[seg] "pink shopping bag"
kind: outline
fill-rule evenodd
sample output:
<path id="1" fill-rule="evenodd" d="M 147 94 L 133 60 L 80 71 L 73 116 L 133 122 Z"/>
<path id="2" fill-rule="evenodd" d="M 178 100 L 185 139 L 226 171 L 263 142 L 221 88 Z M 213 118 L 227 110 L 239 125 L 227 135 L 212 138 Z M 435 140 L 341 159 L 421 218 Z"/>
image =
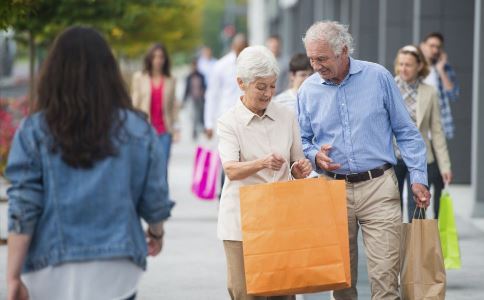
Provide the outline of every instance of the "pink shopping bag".
<path id="1" fill-rule="evenodd" d="M 193 176 L 192 183 L 192 192 L 199 198 L 203 200 L 211 200 L 215 199 L 216 191 L 216 185 L 220 167 L 220 162 L 219 157 L 217 152 L 198 146 L 196 152 Z"/>

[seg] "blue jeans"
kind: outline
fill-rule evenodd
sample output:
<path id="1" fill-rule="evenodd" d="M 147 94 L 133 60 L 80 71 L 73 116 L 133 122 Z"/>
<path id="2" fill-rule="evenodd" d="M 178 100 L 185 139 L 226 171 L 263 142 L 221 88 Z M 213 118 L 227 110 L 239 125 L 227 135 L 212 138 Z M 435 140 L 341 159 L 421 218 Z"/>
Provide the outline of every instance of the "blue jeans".
<path id="1" fill-rule="evenodd" d="M 166 167 L 164 170 L 164 177 L 166 180 L 166 185 L 168 188 L 168 199 L 170 199 L 171 200 L 169 191 L 168 178 L 168 168 L 170 155 L 172 140 L 172 135 L 169 133 L 159 134 L 159 140 L 163 150 L 163 155 L 162 159 L 166 162 Z"/>

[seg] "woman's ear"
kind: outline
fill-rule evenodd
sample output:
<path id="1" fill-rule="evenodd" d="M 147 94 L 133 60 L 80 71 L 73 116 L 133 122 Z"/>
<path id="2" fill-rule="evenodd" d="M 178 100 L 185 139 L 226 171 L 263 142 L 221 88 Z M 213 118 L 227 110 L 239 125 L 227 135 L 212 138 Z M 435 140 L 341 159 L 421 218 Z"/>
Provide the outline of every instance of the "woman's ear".
<path id="1" fill-rule="evenodd" d="M 245 85 L 242 79 L 241 78 L 237 78 L 237 82 L 240 89 L 244 91 L 245 91 L 246 86 Z"/>

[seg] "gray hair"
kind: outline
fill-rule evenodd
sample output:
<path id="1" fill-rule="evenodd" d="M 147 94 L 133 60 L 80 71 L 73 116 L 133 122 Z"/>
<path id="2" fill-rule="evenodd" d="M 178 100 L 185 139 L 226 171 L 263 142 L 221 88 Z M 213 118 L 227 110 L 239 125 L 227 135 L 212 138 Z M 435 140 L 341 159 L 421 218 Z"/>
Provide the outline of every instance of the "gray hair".
<path id="1" fill-rule="evenodd" d="M 252 46 L 244 49 L 239 55 L 237 59 L 236 72 L 237 78 L 240 78 L 243 82 L 247 84 L 257 79 L 255 78 L 260 78 L 279 75 L 279 69 L 278 64 L 274 56 L 270 50 L 263 46 Z"/>
<path id="2" fill-rule="evenodd" d="M 314 23 L 307 31 L 305 35 L 302 40 L 305 46 L 311 41 L 315 41 L 319 42 L 324 41 L 328 43 L 331 47 L 335 53 L 337 55 L 341 54 L 342 49 L 346 46 L 348 49 L 348 54 L 353 53 L 353 39 L 351 35 L 348 31 L 348 25 L 344 25 L 339 23 L 335 21 L 322 21 Z"/>

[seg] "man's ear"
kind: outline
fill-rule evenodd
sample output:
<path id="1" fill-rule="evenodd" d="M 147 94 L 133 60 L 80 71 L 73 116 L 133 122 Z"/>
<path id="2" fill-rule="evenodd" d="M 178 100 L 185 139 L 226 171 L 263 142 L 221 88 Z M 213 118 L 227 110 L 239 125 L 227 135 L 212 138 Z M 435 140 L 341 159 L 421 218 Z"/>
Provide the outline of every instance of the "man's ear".
<path id="1" fill-rule="evenodd" d="M 345 55 L 346 56 L 350 55 L 349 54 L 348 50 L 348 46 L 345 45 L 342 49 L 341 54 Z"/>

